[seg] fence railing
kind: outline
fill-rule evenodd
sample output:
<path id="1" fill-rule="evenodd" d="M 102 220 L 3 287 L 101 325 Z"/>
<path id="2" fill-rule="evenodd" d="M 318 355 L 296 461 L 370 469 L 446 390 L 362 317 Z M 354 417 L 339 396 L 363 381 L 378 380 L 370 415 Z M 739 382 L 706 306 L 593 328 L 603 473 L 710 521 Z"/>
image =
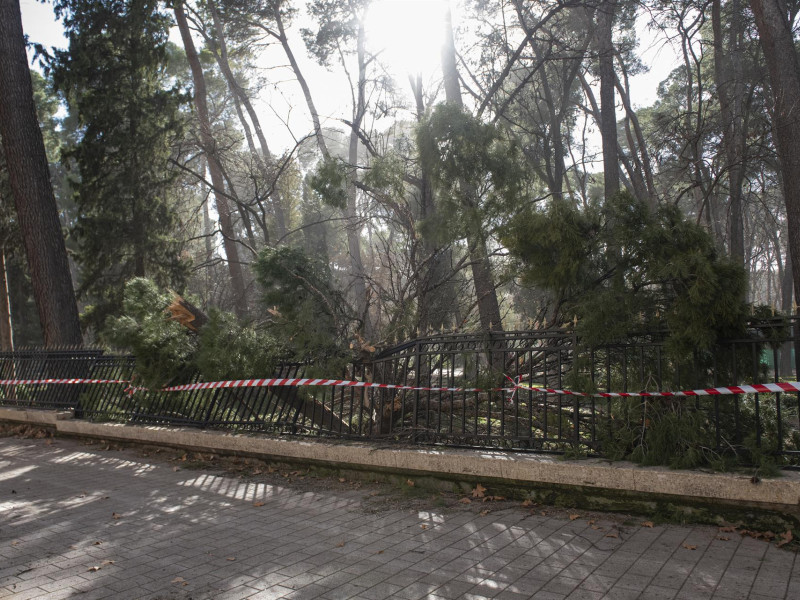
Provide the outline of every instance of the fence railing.
<path id="1" fill-rule="evenodd" d="M 336 437 L 558 453 L 577 452 L 610 457 L 656 441 L 655 420 L 685 418 L 695 428 L 694 439 L 700 450 L 725 455 L 746 449 L 780 455 L 789 463 L 800 457 L 800 393 L 718 395 L 683 398 L 607 398 L 536 392 L 520 387 L 512 391 L 439 391 L 344 387 L 267 387 L 223 388 L 175 392 L 133 390 L 126 384 L 94 385 L 32 385 L 0 386 L 1 405 L 53 408 L 73 407 L 77 418 Z M 657 333 L 627 343 L 593 348 L 583 347 L 573 332 L 559 329 L 480 335 L 440 335 L 417 339 L 381 352 L 370 361 L 350 365 L 344 373 L 330 373 L 330 377 L 420 387 L 493 389 L 512 387 L 510 379 L 528 386 L 594 392 L 656 392 L 797 380 L 796 354 L 798 322 L 776 320 L 753 323 L 747 338 L 723 341 L 714 349 L 680 361 L 670 357 Z M 132 358 L 92 350 L 0 353 L 0 371 L 3 379 L 38 379 L 67 377 L 131 380 L 135 366 Z M 253 375 L 286 378 L 303 377 L 305 366 L 287 363 L 271 374 Z"/>

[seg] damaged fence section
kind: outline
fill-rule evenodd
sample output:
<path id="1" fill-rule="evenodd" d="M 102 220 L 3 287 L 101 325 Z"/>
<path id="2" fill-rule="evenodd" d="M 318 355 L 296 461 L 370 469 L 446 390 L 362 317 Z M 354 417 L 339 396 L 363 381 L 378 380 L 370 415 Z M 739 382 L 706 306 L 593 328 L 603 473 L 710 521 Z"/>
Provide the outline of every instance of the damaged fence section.
<path id="1" fill-rule="evenodd" d="M 0 380 L 34 380 L 71 378 L 105 380 L 101 383 L 0 385 L 0 405 L 49 409 L 74 409 L 76 418 L 143 424 L 172 425 L 345 438 L 604 456 L 615 459 L 637 454 L 646 463 L 649 451 L 699 453 L 696 462 L 745 453 L 752 459 L 767 453 L 790 465 L 800 458 L 800 392 L 775 392 L 663 398 L 614 398 L 550 393 L 527 388 L 547 388 L 585 392 L 662 392 L 735 385 L 797 381 L 797 323 L 777 320 L 752 324 L 746 338 L 723 341 L 712 350 L 679 360 L 669 356 L 658 333 L 621 344 L 587 348 L 572 331 L 556 329 L 481 335 L 449 334 L 417 339 L 380 352 L 369 361 L 349 365 L 343 373 L 326 374 L 330 378 L 405 386 L 454 389 L 395 389 L 349 386 L 263 386 L 157 391 L 135 387 L 133 357 L 92 350 L 34 350 L 0 353 Z M 311 366 L 286 363 L 273 372 L 252 376 L 291 379 L 305 377 Z"/>

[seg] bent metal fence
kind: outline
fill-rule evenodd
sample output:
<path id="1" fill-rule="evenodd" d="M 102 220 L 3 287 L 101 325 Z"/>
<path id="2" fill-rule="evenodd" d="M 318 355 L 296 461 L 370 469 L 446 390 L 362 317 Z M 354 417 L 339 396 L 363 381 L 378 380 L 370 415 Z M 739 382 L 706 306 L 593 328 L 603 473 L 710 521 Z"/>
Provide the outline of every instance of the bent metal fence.
<path id="1" fill-rule="evenodd" d="M 321 436 L 557 453 L 572 452 L 610 457 L 619 451 L 618 434 L 623 426 L 633 445 L 647 439 L 649 426 L 659 416 L 688 416 L 700 433 L 701 446 L 720 454 L 746 446 L 786 457 L 791 463 L 800 458 L 800 392 L 781 392 L 683 397 L 616 398 L 533 391 L 529 387 L 596 392 L 659 392 L 797 380 L 798 322 L 777 320 L 753 323 L 747 338 L 722 341 L 712 352 L 697 353 L 686 361 L 671 360 L 658 333 L 620 344 L 591 348 L 583 347 L 573 332 L 558 329 L 490 334 L 446 334 L 417 339 L 379 353 L 371 361 L 349 365 L 345 372 L 327 375 L 347 380 L 433 388 L 471 388 L 467 390 L 411 390 L 361 387 L 255 387 L 199 389 L 172 392 L 137 389 L 134 383 L 0 385 L 0 405 L 74 409 L 76 418 Z M 95 350 L 34 350 L 0 354 L 0 377 L 5 380 L 78 378 L 131 381 L 135 364 L 130 356 L 109 355 Z M 300 378 L 309 370 L 302 364 L 285 364 L 269 377 Z"/>

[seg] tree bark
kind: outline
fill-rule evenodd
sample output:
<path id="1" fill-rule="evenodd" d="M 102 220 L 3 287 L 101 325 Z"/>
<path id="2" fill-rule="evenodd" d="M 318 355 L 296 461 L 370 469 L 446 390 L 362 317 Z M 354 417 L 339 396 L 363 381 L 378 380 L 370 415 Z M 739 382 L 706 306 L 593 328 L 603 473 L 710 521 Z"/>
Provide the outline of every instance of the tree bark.
<path id="1" fill-rule="evenodd" d="M 768 69 L 774 105 L 774 128 L 778 156 L 781 166 L 787 217 L 788 241 L 792 267 L 795 298 L 800 298 L 800 64 L 792 33 L 792 25 L 789 20 L 786 5 L 783 0 L 750 0 Z"/>
<path id="2" fill-rule="evenodd" d="M 745 120 L 743 112 L 744 94 L 742 52 L 744 23 L 741 14 L 740 0 L 732 0 L 731 5 L 730 31 L 728 47 L 725 49 L 722 19 L 721 0 L 712 0 L 712 22 L 714 57 L 714 74 L 723 127 L 723 144 L 726 155 L 726 167 L 729 185 L 729 248 L 731 257 L 739 264 L 744 264 L 744 237 L 742 195 L 742 188 L 745 172 L 744 160 L 746 139 Z"/>
<path id="3" fill-rule="evenodd" d="M 600 127 L 602 143 L 604 174 L 604 190 L 605 198 L 609 199 L 618 194 L 620 188 L 616 113 L 614 88 L 615 88 L 613 34 L 613 25 L 616 6 L 616 0 L 603 0 L 597 8 L 596 19 L 596 29 L 599 65 L 600 89 Z"/>
<path id="4" fill-rule="evenodd" d="M 45 346 L 69 345 L 80 346 L 82 342 L 78 313 L 61 225 L 51 183 L 45 149 L 34 102 L 18 0 L 0 0 L 0 116 L 0 134 L 6 158 L 9 179 L 27 255 Z"/>
<path id="5" fill-rule="evenodd" d="M 244 279 L 230 207 L 224 195 L 225 185 L 222 167 L 219 160 L 211 130 L 207 105 L 205 80 L 199 58 L 192 39 L 182 2 L 178 1 L 173 7 L 192 75 L 194 86 L 194 101 L 198 116 L 201 142 L 207 159 L 222 234 L 234 299 L 235 314 L 242 319 L 247 313 Z"/>
<path id="6" fill-rule="evenodd" d="M 348 159 L 351 172 L 347 187 L 347 201 L 344 211 L 348 249 L 350 261 L 352 291 L 355 301 L 355 308 L 362 321 L 363 335 L 368 342 L 373 339 L 374 331 L 369 312 L 369 302 L 366 285 L 366 272 L 362 262 L 360 233 L 361 227 L 357 215 L 357 203 L 358 191 L 356 186 L 359 142 L 359 133 L 363 119 L 366 113 L 366 99 L 365 95 L 366 79 L 366 53 L 365 42 L 366 34 L 362 20 L 359 25 L 357 43 L 358 74 L 356 96 L 356 103 L 353 109 L 353 117 L 350 134 Z"/>
<path id="7" fill-rule="evenodd" d="M 264 161 L 272 161 L 272 155 L 258 117 L 250 99 L 244 89 L 237 80 L 230 66 L 227 50 L 227 45 L 221 21 L 215 3 L 209 0 L 208 4 L 213 20 L 216 38 L 219 48 L 219 53 L 214 53 L 215 58 L 228 84 L 230 90 L 244 107 L 253 125 L 261 150 L 261 156 L 254 152 L 253 153 L 259 165 L 266 174 L 266 165 Z M 271 203 L 275 218 L 276 240 L 282 239 L 287 233 L 288 224 L 281 196 L 276 185 L 275 189 L 271 195 Z M 242 120 L 243 126 L 247 127 L 246 123 Z"/>
<path id="8" fill-rule="evenodd" d="M 483 331 L 503 331 L 498 299 L 486 242 L 483 231 L 473 225 L 468 228 L 467 236 L 475 290 L 481 326 Z M 463 108 L 463 103 L 457 69 L 451 16 L 449 10 L 446 14 L 445 31 L 445 42 L 442 47 L 442 68 L 447 102 Z M 474 209 L 478 204 L 477 192 L 464 182 L 461 184 L 462 202 L 467 209 Z"/>
<path id="9" fill-rule="evenodd" d="M 0 350 L 6 352 L 10 352 L 14 350 L 13 335 L 10 300 L 7 278 L 5 247 L 0 248 Z"/>
<path id="10" fill-rule="evenodd" d="M 417 328 L 423 335 L 452 324 L 451 318 L 454 313 L 453 299 L 455 292 L 452 279 L 453 274 L 449 266 L 452 262 L 452 252 L 450 247 L 441 249 L 432 235 L 423 236 L 422 243 L 426 265 L 419 277 L 418 313 Z M 420 164 L 419 191 L 419 218 L 423 221 L 437 219 L 433 186 L 431 180 L 429 165 L 423 162 Z M 425 112 L 422 83 L 422 78 L 418 75 L 415 79 L 410 77 L 411 86 L 415 99 L 418 124 L 424 118 Z"/>
<path id="11" fill-rule="evenodd" d="M 318 146 L 324 158 L 328 159 L 330 155 L 322 131 L 321 122 L 308 85 L 306 80 L 302 73 L 291 48 L 289 45 L 279 7 L 275 11 L 275 17 L 278 30 L 278 39 L 282 46 L 304 95 L 312 120 Z"/>

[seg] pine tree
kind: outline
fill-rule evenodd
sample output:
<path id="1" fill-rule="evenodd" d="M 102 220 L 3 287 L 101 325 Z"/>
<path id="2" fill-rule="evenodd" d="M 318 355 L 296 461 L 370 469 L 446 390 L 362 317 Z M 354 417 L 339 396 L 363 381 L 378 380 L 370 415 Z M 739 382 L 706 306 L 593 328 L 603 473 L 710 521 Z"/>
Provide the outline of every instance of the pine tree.
<path id="1" fill-rule="evenodd" d="M 48 345 L 70 344 L 79 345 L 82 341 L 70 271 L 55 200 L 49 174 L 44 142 L 37 118 L 20 14 L 19 3 L 12 0 L 3 0 L 0 4 L 0 114 L 0 128 L 11 190 L 26 251 L 44 342 Z"/>
<path id="2" fill-rule="evenodd" d="M 565 200 L 553 201 L 546 210 L 529 209 L 512 219 L 502 240 L 517 262 L 515 271 L 523 281 L 551 292 L 556 323 L 564 323 L 578 317 L 578 331 L 588 345 L 619 341 L 631 335 L 668 329 L 667 347 L 675 357 L 685 357 L 695 351 L 711 348 L 719 338 L 743 334 L 748 308 L 745 302 L 746 273 L 742 267 L 732 262 L 718 249 L 705 229 L 682 215 L 674 205 L 668 203 L 654 210 L 624 191 L 608 201 L 580 211 Z"/>
<path id="3" fill-rule="evenodd" d="M 180 105 L 187 100 L 166 78 L 166 45 L 171 22 L 155 0 L 62 0 L 56 4 L 69 36 L 69 49 L 56 52 L 52 63 L 55 85 L 65 95 L 71 114 L 77 118 L 82 135 L 64 154 L 74 167 L 72 182 L 78 214 L 75 226 L 81 275 L 80 293 L 94 303 L 85 316 L 90 324 L 100 328 L 108 315 L 120 313 L 124 282 L 132 277 L 150 277 L 163 287 L 181 287 L 187 265 L 180 258 L 181 244 L 174 236 L 176 220 L 175 202 L 169 195 L 175 173 L 170 167 L 174 141 L 181 130 Z"/>

